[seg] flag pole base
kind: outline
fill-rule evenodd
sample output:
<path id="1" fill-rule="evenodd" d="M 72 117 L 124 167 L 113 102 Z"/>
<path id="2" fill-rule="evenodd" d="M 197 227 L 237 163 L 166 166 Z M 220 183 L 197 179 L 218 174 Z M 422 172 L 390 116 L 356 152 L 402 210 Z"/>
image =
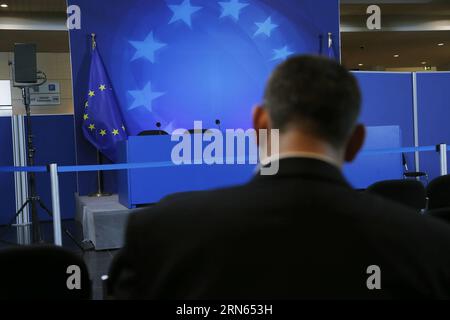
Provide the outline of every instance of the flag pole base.
<path id="1" fill-rule="evenodd" d="M 111 193 L 107 193 L 101 192 L 103 193 L 96 192 L 94 193 L 92 193 L 88 195 L 89 197 L 96 198 L 109 197 L 113 195 Z"/>

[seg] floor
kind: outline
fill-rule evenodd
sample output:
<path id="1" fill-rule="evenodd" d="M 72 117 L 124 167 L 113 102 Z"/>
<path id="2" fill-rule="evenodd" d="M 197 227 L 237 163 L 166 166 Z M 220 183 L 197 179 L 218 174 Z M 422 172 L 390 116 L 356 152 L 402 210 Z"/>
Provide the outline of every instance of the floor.
<path id="1" fill-rule="evenodd" d="M 111 263 L 114 256 L 118 250 L 93 251 L 82 251 L 69 236 L 66 232 L 63 232 L 63 246 L 67 249 L 75 252 L 83 257 L 87 265 L 93 285 L 93 300 L 102 300 L 103 294 L 101 276 L 107 274 Z M 12 246 L 13 245 L 8 243 L 17 243 L 17 229 L 10 227 L 0 227 L 0 249 Z M 62 222 L 62 228 L 70 233 L 76 241 L 81 242 L 82 240 L 82 232 L 81 225 L 75 221 L 69 220 Z M 43 222 L 41 225 L 42 236 L 45 242 L 49 243 L 53 243 L 53 233 L 52 224 Z"/>

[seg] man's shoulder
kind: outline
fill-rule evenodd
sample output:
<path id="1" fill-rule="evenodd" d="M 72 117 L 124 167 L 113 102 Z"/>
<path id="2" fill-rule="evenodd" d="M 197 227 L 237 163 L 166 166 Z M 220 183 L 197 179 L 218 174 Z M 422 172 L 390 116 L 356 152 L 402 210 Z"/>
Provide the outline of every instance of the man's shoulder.
<path id="1" fill-rule="evenodd" d="M 144 225 L 148 223 L 161 223 L 161 226 L 183 224 L 187 226 L 191 224 L 202 223 L 206 224 L 227 221 L 234 225 L 233 220 L 242 220 L 247 216 L 256 217 L 251 211 L 258 211 L 259 215 L 267 214 L 267 208 L 277 209 L 276 214 L 282 215 L 286 211 L 296 210 L 296 216 L 309 215 L 323 215 L 322 210 L 326 210 L 328 215 L 342 216 L 342 224 L 349 221 L 357 222 L 359 226 L 378 237 L 393 237 L 393 239 L 408 235 L 411 241 L 431 242 L 435 239 L 443 239 L 450 243 L 450 227 L 433 218 L 422 215 L 412 209 L 392 201 L 377 196 L 359 192 L 349 188 L 338 187 L 328 191 L 337 193 L 331 197 L 318 197 L 313 201 L 309 198 L 311 194 L 305 195 L 305 204 L 301 205 L 301 194 L 290 194 L 288 190 L 274 191 L 266 186 L 260 186 L 248 184 L 239 186 L 214 190 L 177 193 L 166 197 L 154 206 L 144 209 L 134 215 L 135 225 Z M 284 198 L 280 200 L 279 194 L 283 194 Z M 279 192 L 274 196 L 272 192 Z"/>
<path id="2" fill-rule="evenodd" d="M 158 206 L 167 206 L 188 205 L 193 206 L 197 205 L 206 206 L 210 203 L 215 203 L 218 199 L 222 199 L 222 203 L 223 202 L 231 197 L 239 197 L 246 196 L 250 193 L 251 187 L 248 184 L 230 187 L 211 190 L 199 191 L 184 192 L 172 194 L 162 199 L 158 204 Z"/>
<path id="3" fill-rule="evenodd" d="M 239 204 L 239 198 L 244 198 L 248 199 L 247 193 L 249 189 L 247 185 L 233 187 L 204 191 L 183 192 L 172 194 L 160 200 L 157 204 L 140 210 L 134 214 L 132 218 L 139 224 L 146 222 L 167 221 L 176 224 L 178 221 L 186 219 L 201 219 L 205 216 L 211 216 L 219 212 L 214 208 L 222 208 L 226 205 L 233 205 L 233 203 Z"/>

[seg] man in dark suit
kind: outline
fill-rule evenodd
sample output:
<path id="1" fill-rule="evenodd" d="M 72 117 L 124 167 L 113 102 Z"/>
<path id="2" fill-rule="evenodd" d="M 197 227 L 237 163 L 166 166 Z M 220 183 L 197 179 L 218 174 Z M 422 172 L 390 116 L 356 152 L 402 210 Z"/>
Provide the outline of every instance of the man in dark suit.
<path id="1" fill-rule="evenodd" d="M 401 205 L 353 190 L 340 172 L 343 164 L 354 159 L 363 144 L 365 132 L 364 127 L 356 123 L 360 110 L 360 93 L 355 78 L 345 69 L 333 61 L 315 57 L 302 56 L 289 59 L 276 69 L 266 88 L 264 104 L 254 110 L 254 126 L 256 130 L 280 129 L 280 153 L 274 157 L 264 160 L 266 164 L 279 164 L 278 174 L 272 176 L 256 175 L 248 184 L 220 190 L 171 195 L 152 208 L 130 217 L 125 246 L 112 265 L 110 288 L 115 298 L 160 299 L 279 299 L 332 298 L 450 298 L 450 228 L 436 221 L 421 216 Z"/>

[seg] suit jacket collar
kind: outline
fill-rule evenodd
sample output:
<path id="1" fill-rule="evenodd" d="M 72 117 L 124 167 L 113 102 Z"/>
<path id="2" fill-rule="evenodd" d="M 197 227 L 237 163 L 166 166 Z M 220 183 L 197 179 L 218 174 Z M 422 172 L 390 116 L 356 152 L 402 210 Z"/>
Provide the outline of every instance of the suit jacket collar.
<path id="1" fill-rule="evenodd" d="M 338 184 L 351 188 L 351 187 L 343 175 L 340 169 L 333 165 L 321 160 L 310 158 L 304 158 L 298 157 L 294 158 L 285 158 L 279 160 L 279 170 L 277 174 L 272 176 L 262 176 L 258 170 L 253 180 L 258 182 L 269 179 L 286 178 L 299 178 L 311 180 L 320 180 Z"/>

